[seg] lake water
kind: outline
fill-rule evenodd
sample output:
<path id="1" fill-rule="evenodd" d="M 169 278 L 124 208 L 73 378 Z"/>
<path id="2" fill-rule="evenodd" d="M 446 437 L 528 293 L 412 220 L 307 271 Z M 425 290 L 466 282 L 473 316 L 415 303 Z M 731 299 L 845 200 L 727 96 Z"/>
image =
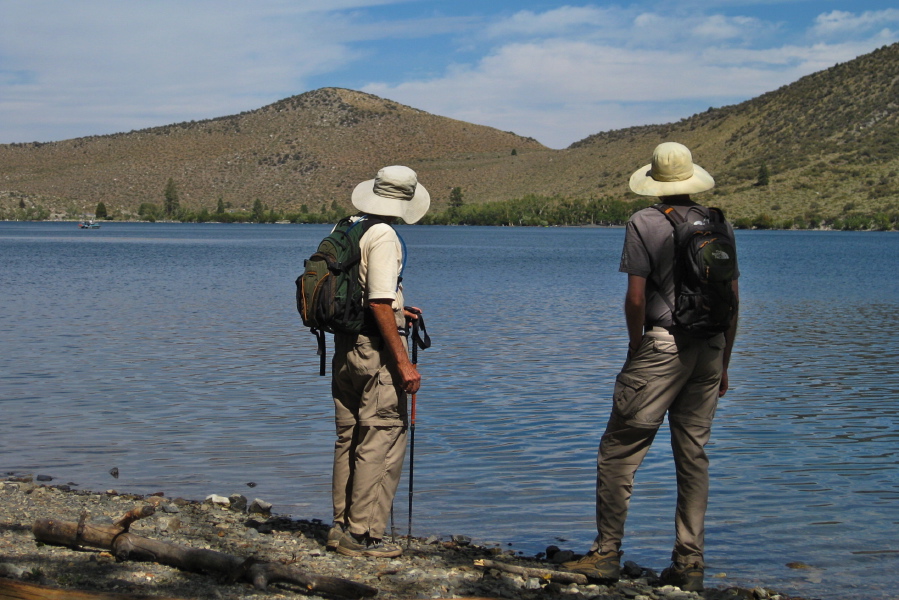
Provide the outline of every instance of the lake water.
<path id="1" fill-rule="evenodd" d="M 333 412 L 328 379 L 319 377 L 314 337 L 303 329 L 294 306 L 294 279 L 328 226 L 104 223 L 100 230 L 79 230 L 74 223 L 0 223 L 0 472 L 39 473 L 89 489 L 202 497 L 239 493 L 273 502 L 278 513 L 328 521 Z M 739 231 L 742 306 L 740 331 L 730 373 L 733 388 L 720 402 L 710 447 L 712 478 L 706 552 L 708 585 L 761 585 L 810 597 L 866 600 L 895 598 L 899 565 L 899 340 L 898 234 L 884 233 Z M 551 544 L 583 552 L 593 538 L 595 454 L 608 413 L 612 386 L 626 349 L 622 304 L 626 276 L 616 273 L 624 229 L 427 227 L 398 227 L 408 246 L 407 299 L 424 309 L 434 346 L 419 356 L 424 382 L 419 396 L 415 446 L 414 535 L 463 534 L 532 555 Z M 674 475 L 664 429 L 638 474 L 624 547 L 626 558 L 658 570 L 667 565 L 673 535 Z M 405 534 L 408 492 L 403 486 L 397 496 L 397 530 Z"/>

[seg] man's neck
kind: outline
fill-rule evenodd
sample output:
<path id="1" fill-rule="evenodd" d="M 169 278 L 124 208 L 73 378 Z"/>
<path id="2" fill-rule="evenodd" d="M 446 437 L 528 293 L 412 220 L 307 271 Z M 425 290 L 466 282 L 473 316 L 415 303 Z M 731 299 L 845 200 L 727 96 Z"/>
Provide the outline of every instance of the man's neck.
<path id="1" fill-rule="evenodd" d="M 659 197 L 660 202 L 666 204 L 674 206 L 693 206 L 698 204 L 692 200 L 689 194 L 683 194 L 681 195 L 663 196 Z"/>

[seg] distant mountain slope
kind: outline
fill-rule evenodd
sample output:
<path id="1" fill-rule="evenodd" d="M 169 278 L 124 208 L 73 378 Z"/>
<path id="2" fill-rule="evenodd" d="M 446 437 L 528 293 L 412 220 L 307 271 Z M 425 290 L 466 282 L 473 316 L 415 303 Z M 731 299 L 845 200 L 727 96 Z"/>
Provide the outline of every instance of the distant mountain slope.
<path id="1" fill-rule="evenodd" d="M 308 204 L 313 210 L 336 200 L 349 206 L 349 193 L 358 182 L 373 177 L 379 167 L 396 163 L 425 163 L 448 159 L 465 164 L 531 150 L 546 150 L 537 141 L 514 134 L 438 116 L 360 92 L 329 88 L 305 93 L 250 112 L 199 122 L 190 122 L 120 134 L 83 138 L 45 144 L 17 144 L 0 146 L 0 188 L 92 207 L 102 200 L 110 210 L 136 210 L 141 202 L 160 202 L 168 177 L 175 181 L 184 206 L 214 208 L 219 198 L 236 207 L 250 207 L 257 198 L 276 210 Z M 442 177 L 439 171 L 426 181 L 437 197 L 449 195 L 453 176 Z"/>
<path id="2" fill-rule="evenodd" d="M 731 218 L 765 216 L 780 220 L 812 215 L 827 217 L 881 213 L 899 217 L 899 43 L 809 76 L 742 104 L 709 110 L 672 124 L 634 127 L 592 135 L 563 150 L 550 150 L 531 138 L 434 115 L 364 93 L 332 87 L 313 91 L 240 115 L 126 133 L 43 144 L 0 145 L 0 208 L 18 200 L 52 204 L 57 211 L 75 208 L 89 212 L 102 200 L 112 212 L 135 212 L 142 201 L 161 203 L 166 180 L 174 178 L 186 207 L 214 209 L 219 197 L 236 208 L 249 208 L 257 198 L 275 210 L 337 206 L 350 210 L 349 195 L 356 182 L 372 177 L 378 167 L 399 162 L 416 169 L 433 196 L 436 210 L 447 202 L 451 188 L 462 187 L 466 203 L 519 198 L 527 194 L 568 197 L 633 197 L 626 187 L 630 172 L 648 162 L 654 145 L 667 140 L 681 141 L 693 150 L 695 160 L 715 176 L 718 186 L 704 201 L 723 207 Z M 762 165 L 770 172 L 770 186 L 755 186 Z"/>
<path id="3" fill-rule="evenodd" d="M 899 44 L 895 44 L 803 78 L 794 83 L 741 104 L 708 111 L 673 124 L 630 128 L 593 135 L 569 147 L 579 161 L 609 165 L 607 171 L 615 171 L 619 180 L 601 188 L 603 192 L 625 193 L 626 180 L 620 178 L 631 168 L 647 163 L 653 147 L 661 140 L 678 140 L 693 148 L 695 160 L 713 173 L 719 185 L 715 202 L 745 215 L 763 211 L 791 216 L 810 210 L 831 214 L 863 208 L 869 211 L 899 211 Z M 763 163 L 771 173 L 772 184 L 766 188 L 752 187 Z"/>

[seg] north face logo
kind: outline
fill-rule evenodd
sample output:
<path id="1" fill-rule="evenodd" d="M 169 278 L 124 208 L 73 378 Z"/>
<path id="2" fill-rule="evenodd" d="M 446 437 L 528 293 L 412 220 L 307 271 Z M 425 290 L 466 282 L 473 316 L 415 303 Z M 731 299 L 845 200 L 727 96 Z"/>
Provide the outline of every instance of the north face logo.
<path id="1" fill-rule="evenodd" d="M 729 260 L 730 256 L 725 252 L 724 251 L 719 249 L 712 252 L 712 257 L 718 260 Z"/>

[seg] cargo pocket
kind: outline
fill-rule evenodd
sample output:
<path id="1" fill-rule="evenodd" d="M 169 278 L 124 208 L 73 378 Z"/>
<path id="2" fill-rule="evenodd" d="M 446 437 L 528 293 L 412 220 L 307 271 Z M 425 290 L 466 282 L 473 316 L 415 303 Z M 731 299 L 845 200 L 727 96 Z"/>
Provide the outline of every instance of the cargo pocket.
<path id="1" fill-rule="evenodd" d="M 377 376 L 378 382 L 378 391 L 376 413 L 377 419 L 385 421 L 383 425 L 395 425 L 404 418 L 400 397 L 401 393 L 394 384 L 392 375 L 390 371 L 387 367 L 382 367 L 379 371 Z"/>
<path id="2" fill-rule="evenodd" d="M 627 373 L 620 373 L 617 377 L 614 391 L 613 400 L 614 411 L 617 415 L 626 419 L 631 419 L 637 414 L 641 407 L 640 403 L 647 381 L 643 379 Z"/>

